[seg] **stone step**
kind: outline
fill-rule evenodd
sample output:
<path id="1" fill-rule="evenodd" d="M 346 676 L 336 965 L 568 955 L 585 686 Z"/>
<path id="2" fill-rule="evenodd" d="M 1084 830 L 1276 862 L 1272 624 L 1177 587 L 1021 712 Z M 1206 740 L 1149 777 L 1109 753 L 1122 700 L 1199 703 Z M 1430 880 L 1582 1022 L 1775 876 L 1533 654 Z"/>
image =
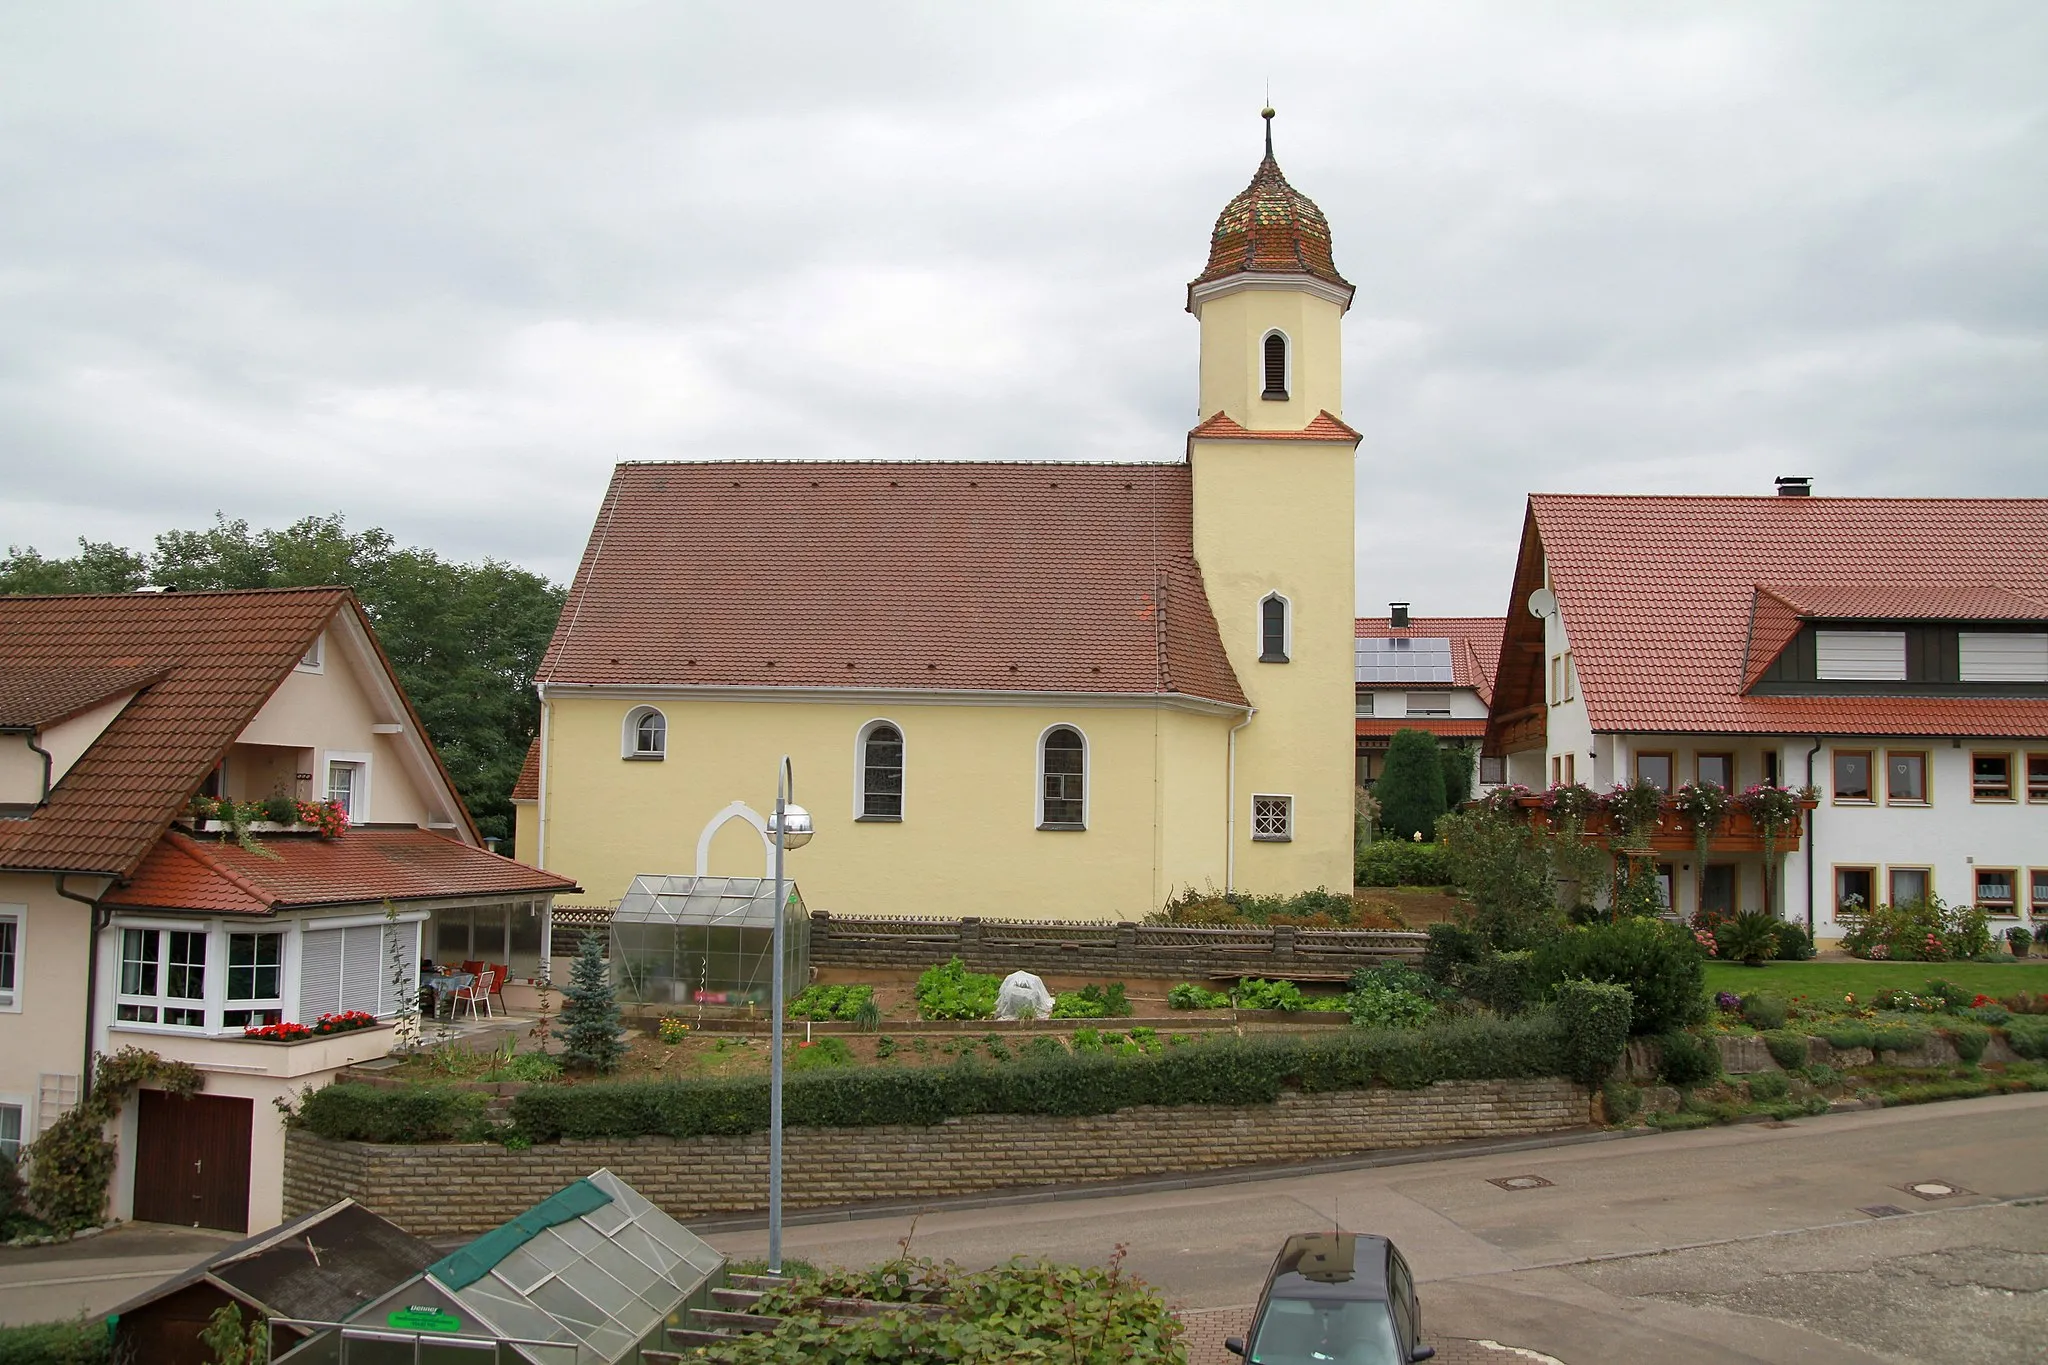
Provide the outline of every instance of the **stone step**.
<path id="1" fill-rule="evenodd" d="M 735 1339 L 731 1333 L 708 1331 L 679 1327 L 669 1327 L 665 1333 L 669 1342 L 672 1346 L 689 1347 L 729 1344 Z M 651 1360 L 657 1353 L 643 1349 L 642 1360 Z"/>
<path id="2" fill-rule="evenodd" d="M 764 1295 L 764 1291 L 753 1289 L 728 1287 L 711 1290 L 711 1297 L 718 1307 L 738 1311 L 748 1310 L 760 1302 Z"/>
<path id="3" fill-rule="evenodd" d="M 696 1323 L 715 1328 L 729 1328 L 746 1332 L 770 1331 L 781 1324 L 782 1318 L 713 1309 L 693 1309 L 690 1316 Z"/>

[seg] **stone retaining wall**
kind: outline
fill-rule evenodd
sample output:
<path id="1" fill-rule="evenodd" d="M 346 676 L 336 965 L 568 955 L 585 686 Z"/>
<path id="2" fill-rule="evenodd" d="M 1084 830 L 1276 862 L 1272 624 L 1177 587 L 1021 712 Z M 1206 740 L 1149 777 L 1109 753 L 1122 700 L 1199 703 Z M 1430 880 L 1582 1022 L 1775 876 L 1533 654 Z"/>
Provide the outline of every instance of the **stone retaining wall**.
<path id="1" fill-rule="evenodd" d="M 1563 1079 L 1440 1082 L 1419 1090 L 1378 1089 L 1308 1094 L 1285 1092 L 1273 1105 L 1139 1107 L 1097 1117 L 982 1115 L 952 1119 L 930 1128 L 896 1125 L 857 1129 L 787 1129 L 785 1136 L 785 1201 L 790 1210 L 889 1200 L 936 1199 L 1024 1187 L 1093 1183 L 1577 1128 L 1592 1121 L 1587 1090 Z M 750 1211 L 765 1205 L 767 1136 L 565 1141 L 518 1151 L 487 1144 L 393 1146 L 327 1141 L 295 1128 L 286 1143 L 285 1202 L 287 1218 L 350 1197 L 421 1236 L 475 1233 L 496 1226 L 574 1179 L 606 1166 L 680 1220 Z"/>
<path id="2" fill-rule="evenodd" d="M 1751 1035 L 1723 1035 L 1711 1039 L 1720 1051 L 1722 1070 L 1731 1076 L 1781 1070 L 1762 1037 Z M 1931 1068 L 1952 1065 L 1961 1060 L 1951 1043 L 1936 1035 L 1920 1048 L 1885 1053 L 1885 1062 L 1904 1068 Z M 1661 1048 L 1653 1039 L 1637 1038 L 1629 1043 L 1617 1072 L 1624 1078 L 1637 1082 L 1656 1078 L 1661 1064 Z M 1808 1037 L 1806 1063 L 1830 1065 L 1838 1069 L 1870 1065 L 1875 1057 L 1867 1048 L 1836 1048 L 1819 1037 Z M 1982 1061 L 2003 1065 L 2021 1060 L 2002 1037 L 1995 1034 L 1988 1040 Z"/>

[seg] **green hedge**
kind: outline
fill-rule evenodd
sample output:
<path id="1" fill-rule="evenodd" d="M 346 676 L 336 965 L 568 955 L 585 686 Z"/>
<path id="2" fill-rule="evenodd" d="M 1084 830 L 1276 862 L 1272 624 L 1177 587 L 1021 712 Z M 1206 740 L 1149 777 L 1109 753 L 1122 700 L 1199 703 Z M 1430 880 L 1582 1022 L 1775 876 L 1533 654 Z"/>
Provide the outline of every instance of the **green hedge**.
<path id="1" fill-rule="evenodd" d="M 100 1365 L 112 1359 L 107 1328 L 101 1320 L 80 1320 L 0 1327 L 0 1365 Z"/>
<path id="2" fill-rule="evenodd" d="M 1540 1077 L 1566 1074 L 1567 1059 L 1562 1028 L 1553 1012 L 1539 1010 L 1511 1020 L 1472 1018 L 1417 1030 L 1347 1030 L 1336 1037 L 1221 1039 L 1134 1057 L 1102 1053 L 1033 1058 L 995 1067 L 968 1059 L 946 1067 L 861 1067 L 789 1076 L 784 1084 L 785 1121 L 792 1127 L 861 1127 L 887 1124 L 934 1125 L 950 1117 L 974 1114 L 1098 1115 L 1137 1105 L 1240 1105 L 1270 1103 L 1287 1087 L 1326 1092 L 1383 1085 L 1414 1089 L 1438 1080 Z M 512 1101 L 515 1130 L 536 1143 L 570 1138 L 733 1135 L 765 1130 L 768 1117 L 768 1081 L 752 1077 L 654 1082 L 608 1082 L 527 1088 Z M 307 1104 L 302 1121 L 320 1136 L 362 1138 L 372 1130 L 400 1134 L 408 1124 L 370 1122 L 365 1113 L 407 1093 L 338 1084 L 318 1093 L 349 1092 L 335 1100 Z M 461 1127 L 446 1116 L 434 1128 L 443 1134 Z M 399 1135 L 371 1140 L 418 1141 L 421 1137 Z M 416 1103 L 408 1127 L 421 1130 Z"/>
<path id="3" fill-rule="evenodd" d="M 311 1131 L 325 1138 L 396 1144 L 448 1141 L 471 1134 L 482 1123 L 487 1100 L 484 1094 L 431 1085 L 388 1088 L 356 1083 L 335 1083 L 312 1093 L 300 1110 L 298 1122 Z"/>
<path id="4" fill-rule="evenodd" d="M 1620 1060 L 1629 1036 L 1632 1001 L 1626 986 L 1585 981 L 1564 981 L 1556 988 L 1556 1006 L 1568 1075 L 1586 1085 L 1598 1085 Z"/>
<path id="5" fill-rule="evenodd" d="M 1450 878 L 1448 859 L 1441 846 L 1434 843 L 1385 838 L 1368 845 L 1358 853 L 1355 863 L 1355 880 L 1358 885 L 1370 887 L 1415 886 L 1430 887 L 1448 885 Z"/>

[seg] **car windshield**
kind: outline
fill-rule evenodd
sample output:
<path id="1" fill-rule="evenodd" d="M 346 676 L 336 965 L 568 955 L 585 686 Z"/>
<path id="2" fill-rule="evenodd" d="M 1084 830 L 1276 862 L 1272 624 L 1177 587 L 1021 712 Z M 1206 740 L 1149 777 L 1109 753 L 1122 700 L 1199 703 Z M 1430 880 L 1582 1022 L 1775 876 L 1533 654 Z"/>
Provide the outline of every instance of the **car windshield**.
<path id="1" fill-rule="evenodd" d="M 1385 1302 L 1376 1301 L 1321 1301 L 1276 1299 L 1269 1302 L 1247 1359 L 1256 1365 L 1405 1365 Z"/>

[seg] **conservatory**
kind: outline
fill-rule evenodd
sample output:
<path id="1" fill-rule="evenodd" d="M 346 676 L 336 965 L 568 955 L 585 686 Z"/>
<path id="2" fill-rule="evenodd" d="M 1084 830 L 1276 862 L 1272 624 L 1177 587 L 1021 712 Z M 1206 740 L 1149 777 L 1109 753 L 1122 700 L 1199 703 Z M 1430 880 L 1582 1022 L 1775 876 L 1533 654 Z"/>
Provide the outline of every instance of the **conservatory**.
<path id="1" fill-rule="evenodd" d="M 760 878 L 644 875 L 637 877 L 611 918 L 610 960 L 621 1001 L 664 1006 L 675 1004 L 768 1006 L 772 983 L 773 931 L 777 912 L 773 880 Z M 785 985 L 791 992 L 803 989 L 809 965 L 809 921 L 795 884 L 786 882 L 787 896 L 783 907 Z"/>
<path id="2" fill-rule="evenodd" d="M 668 1329 L 681 1323 L 687 1310 L 708 1305 L 710 1290 L 721 1281 L 725 1258 L 606 1169 L 574 1183 L 352 1312 L 342 1323 L 290 1323 L 319 1333 L 276 1359 L 279 1365 L 629 1365 L 642 1360 L 642 1352 L 669 1349 Z"/>

